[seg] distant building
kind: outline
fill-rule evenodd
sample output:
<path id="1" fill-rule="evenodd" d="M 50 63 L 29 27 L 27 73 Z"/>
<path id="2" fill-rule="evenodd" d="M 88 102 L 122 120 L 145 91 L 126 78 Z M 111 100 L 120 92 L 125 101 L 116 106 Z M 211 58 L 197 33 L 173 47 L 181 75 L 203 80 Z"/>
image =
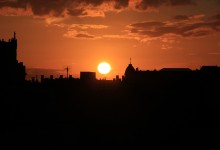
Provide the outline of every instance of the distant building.
<path id="1" fill-rule="evenodd" d="M 85 81 L 95 81 L 96 79 L 96 72 L 80 72 L 80 80 Z"/>
<path id="2" fill-rule="evenodd" d="M 119 78 L 119 74 L 118 76 L 117 74 L 115 78 L 113 78 L 113 82 L 118 83 L 122 82 L 121 81 L 120 76 Z"/>
<path id="3" fill-rule="evenodd" d="M 209 72 L 213 73 L 214 72 L 218 72 L 219 73 L 220 71 L 220 67 L 216 66 L 202 66 L 200 70 L 204 72 Z"/>
<path id="4" fill-rule="evenodd" d="M 191 69 L 187 68 L 163 68 L 159 71 L 169 71 L 178 72 L 182 72 L 193 71 Z"/>
<path id="5" fill-rule="evenodd" d="M 184 78 L 190 75 L 192 75 L 192 70 L 188 68 L 162 68 L 162 69 L 158 71 L 154 70 L 150 71 L 150 70 L 143 71 L 138 69 L 138 68 L 135 69 L 131 63 L 131 62 L 129 63 L 126 69 L 122 80 L 126 82 L 133 83 L 142 83 L 147 82 L 158 81 L 158 82 L 164 79 L 166 80 L 169 79 L 177 79 Z"/>
<path id="6" fill-rule="evenodd" d="M 203 79 L 203 80 L 205 79 L 214 80 L 218 79 L 216 80 L 220 80 L 220 67 L 216 66 L 202 66 L 199 71 L 201 76 Z"/>
<path id="7" fill-rule="evenodd" d="M 23 82 L 25 79 L 26 74 L 25 67 L 23 64 L 23 62 L 18 62 L 17 57 L 17 44 L 16 33 L 14 33 L 14 37 L 6 41 L 4 39 L 0 40 L 0 49 L 1 57 L 0 61 L 1 67 L 1 71 L 2 73 L 0 77 L 0 81 L 3 83 L 16 83 Z"/>

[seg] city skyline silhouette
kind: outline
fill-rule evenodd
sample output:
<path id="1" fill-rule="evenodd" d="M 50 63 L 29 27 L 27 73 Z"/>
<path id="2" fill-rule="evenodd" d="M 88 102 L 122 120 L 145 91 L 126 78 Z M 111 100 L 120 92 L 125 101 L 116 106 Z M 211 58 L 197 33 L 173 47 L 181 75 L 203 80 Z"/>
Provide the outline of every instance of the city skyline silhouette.
<path id="1" fill-rule="evenodd" d="M 61 70 L 53 69 L 49 69 L 33 68 L 33 70 L 41 70 L 41 72 L 35 72 L 28 74 L 26 72 L 26 68 L 23 64 L 23 62 L 18 63 L 17 56 L 17 41 L 16 34 L 14 31 L 14 37 L 6 41 L 3 38 L 1 41 L 1 48 L 4 53 L 2 54 L 6 56 L 5 59 L 2 59 L 2 63 L 6 63 L 4 70 L 5 69 L 10 74 L 4 74 L 6 75 L 2 78 L 7 78 L 7 76 L 12 76 L 11 74 L 17 75 L 18 77 L 22 79 L 12 79 L 15 80 L 25 80 L 36 81 L 40 81 L 39 78 L 46 77 L 48 78 L 52 76 L 58 78 L 70 78 L 68 77 L 74 78 L 73 74 L 69 74 L 70 67 L 66 67 Z M 168 72 L 172 73 L 179 72 L 185 73 L 186 72 L 195 72 L 200 70 L 202 72 L 206 71 L 207 72 L 214 72 L 218 73 L 220 69 L 220 67 L 216 65 L 211 66 L 207 65 L 204 65 L 197 69 L 193 70 L 189 68 L 169 68 L 165 67 L 158 70 L 154 69 L 155 70 L 139 70 L 139 67 L 134 68 L 131 62 L 131 58 L 130 57 L 129 62 L 129 63 L 124 73 L 124 74 L 121 75 L 121 78 L 124 78 L 126 76 L 130 76 L 130 74 L 138 74 L 142 74 L 143 77 L 145 73 L 146 74 L 152 72 Z M 94 74 L 92 76 L 96 81 L 96 71 L 95 72 L 89 71 L 80 71 L 80 76 L 75 78 L 81 79 L 81 75 L 85 73 L 89 73 L 86 76 L 90 79 L 89 74 L 90 73 Z M 15 69 L 13 63 L 17 63 L 19 69 L 20 67 L 20 73 L 18 69 Z M 119 74 L 115 74 L 115 78 L 111 79 L 107 79 L 110 80 L 115 80 L 116 78 L 120 78 Z M 100 80 L 102 79 L 106 79 L 105 75 L 102 74 Z M 50 70 L 51 74 L 46 73 L 46 75 L 42 73 L 47 71 Z M 137 78 L 141 77 L 141 75 L 139 77 L 135 77 Z M 17 74 L 16 70 L 18 70 Z M 102 73 L 97 72 L 100 74 Z"/>
<path id="2" fill-rule="evenodd" d="M 216 66 L 203 66 L 195 71 L 188 68 L 163 68 L 160 70 L 149 70 L 143 71 L 133 67 L 131 60 L 128 65 L 123 76 L 116 75 L 113 80 L 97 79 L 96 72 L 80 72 L 80 78 L 76 78 L 68 74 L 69 67 L 65 75 L 61 75 L 57 78 L 52 75 L 45 77 L 44 75 L 34 77 L 30 80 L 25 79 L 26 74 L 25 63 L 17 61 L 17 39 L 14 32 L 14 37 L 6 41 L 0 41 L 1 50 L 5 56 L 2 63 L 8 72 L 1 76 L 1 98 L 2 102 L 1 113 L 2 123 L 1 132 L 2 144 L 13 144 L 20 145 L 29 144 L 33 145 L 38 144 L 54 144 L 54 142 L 62 144 L 90 144 L 95 146 L 99 146 L 108 144 L 115 145 L 132 146 L 136 145 L 144 147 L 148 144 L 156 145 L 160 148 L 167 146 L 179 145 L 183 148 L 190 144 L 199 147 L 204 147 L 201 143 L 211 144 L 215 149 L 218 139 L 219 127 L 220 123 L 217 118 L 219 117 L 219 96 L 218 87 L 220 83 L 220 67 Z"/>
<path id="3" fill-rule="evenodd" d="M 0 116 L 1 120 L 0 131 L 1 144 L 21 146 L 28 145 L 32 149 L 42 149 L 41 145 L 70 144 L 76 147 L 101 147 L 105 149 L 118 146 L 149 149 L 153 146 L 154 148 L 197 149 L 203 148 L 212 149 L 219 149 L 220 115 L 219 87 L 220 83 L 220 21 L 219 0 L 206 1 L 190 0 L 167 0 L 159 1 L 137 0 L 85 0 L 81 1 L 75 0 L 62 1 L 58 0 L 40 2 L 33 0 L 2 0 L 0 4 L 0 50 L 1 54 L 0 95 Z"/>

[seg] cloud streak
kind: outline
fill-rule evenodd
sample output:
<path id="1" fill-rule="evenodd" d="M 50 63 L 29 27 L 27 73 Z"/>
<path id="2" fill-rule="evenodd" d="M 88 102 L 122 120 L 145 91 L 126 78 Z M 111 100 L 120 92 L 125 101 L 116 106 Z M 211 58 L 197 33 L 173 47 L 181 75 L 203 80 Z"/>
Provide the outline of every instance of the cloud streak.
<path id="1" fill-rule="evenodd" d="M 56 26 L 60 28 L 64 28 L 66 30 L 66 34 L 65 32 L 64 37 L 70 38 L 81 39 L 96 39 L 101 37 L 97 35 L 94 35 L 90 34 L 89 35 L 88 30 L 99 30 L 109 28 L 109 26 L 98 24 L 70 24 L 58 23 L 53 25 Z"/>
<path id="2" fill-rule="evenodd" d="M 206 17 L 202 14 L 200 15 L 189 16 L 179 15 L 174 17 L 174 20 L 162 22 L 156 21 L 151 21 L 139 22 L 131 24 L 128 26 L 130 33 L 144 37 L 148 37 L 157 38 L 161 37 L 165 35 L 176 35 L 181 37 L 192 38 L 201 37 L 209 35 L 220 31 L 220 22 L 219 15 L 217 15 L 211 19 L 209 20 L 205 20 L 204 17 Z"/>
<path id="3" fill-rule="evenodd" d="M 102 38 L 111 39 L 123 39 L 136 40 L 141 42 L 145 42 L 153 40 L 161 40 L 162 42 L 171 44 L 176 43 L 179 41 L 177 37 L 188 38 L 198 38 L 207 36 L 216 33 L 220 33 L 220 18 L 218 14 L 209 18 L 202 14 L 198 15 L 190 15 L 192 16 L 180 15 L 174 16 L 172 20 L 164 21 L 163 22 L 157 21 L 149 21 L 139 22 L 133 23 L 127 26 L 127 31 L 126 29 L 127 34 L 119 34 L 111 35 L 107 34 L 99 35 L 90 34 L 91 30 L 103 30 L 111 27 L 99 24 L 98 25 L 92 24 L 70 24 L 72 25 L 64 24 L 54 24 L 59 27 L 66 28 L 67 32 L 63 35 L 68 38 L 87 39 L 98 39 Z"/>
<path id="4" fill-rule="evenodd" d="M 82 31 L 72 30 L 68 30 L 64 35 L 64 37 L 70 38 L 81 39 L 94 39 L 99 38 L 94 35 L 89 34 L 87 31 Z"/>

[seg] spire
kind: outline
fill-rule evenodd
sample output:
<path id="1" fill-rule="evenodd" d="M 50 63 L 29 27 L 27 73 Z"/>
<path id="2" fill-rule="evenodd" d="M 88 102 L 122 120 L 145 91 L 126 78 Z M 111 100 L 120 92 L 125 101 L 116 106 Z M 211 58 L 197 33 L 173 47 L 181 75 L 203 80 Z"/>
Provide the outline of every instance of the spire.
<path id="1" fill-rule="evenodd" d="M 130 65 L 131 63 L 131 57 L 130 59 Z"/>
<path id="2" fill-rule="evenodd" d="M 16 33 L 14 31 L 14 39 L 16 39 Z"/>
<path id="3" fill-rule="evenodd" d="M 67 78 L 69 78 L 68 72 L 69 74 L 69 69 L 67 65 L 67 68 L 65 68 L 67 72 Z"/>

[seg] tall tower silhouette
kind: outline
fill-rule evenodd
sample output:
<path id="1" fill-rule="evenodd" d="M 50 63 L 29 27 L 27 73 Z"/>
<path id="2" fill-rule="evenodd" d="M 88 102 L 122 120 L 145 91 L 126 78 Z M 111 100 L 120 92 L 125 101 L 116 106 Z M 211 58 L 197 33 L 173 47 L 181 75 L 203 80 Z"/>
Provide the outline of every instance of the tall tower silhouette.
<path id="1" fill-rule="evenodd" d="M 18 62 L 17 57 L 17 41 L 16 34 L 14 31 L 14 36 L 6 42 L 4 39 L 0 40 L 0 48 L 1 56 L 0 62 L 2 65 L 2 70 L 3 74 L 1 74 L 0 79 L 2 82 L 3 83 L 9 82 L 11 83 L 15 83 L 24 81 L 26 76 L 25 67 L 23 64 L 23 62 Z"/>

